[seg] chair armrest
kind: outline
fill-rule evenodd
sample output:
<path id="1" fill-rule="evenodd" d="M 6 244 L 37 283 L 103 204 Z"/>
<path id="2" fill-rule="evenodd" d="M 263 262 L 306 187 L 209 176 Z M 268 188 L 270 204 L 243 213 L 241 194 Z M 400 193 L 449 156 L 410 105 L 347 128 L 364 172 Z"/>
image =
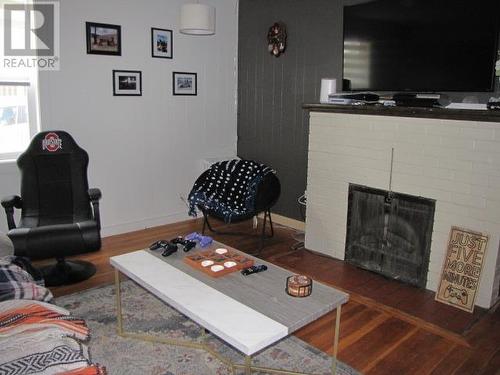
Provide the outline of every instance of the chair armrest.
<path id="1" fill-rule="evenodd" d="M 2 199 L 1 201 L 1 205 L 5 208 L 16 208 L 20 209 L 22 206 L 22 198 L 16 195 L 11 195 L 13 196 L 8 196 Z"/>
<path id="2" fill-rule="evenodd" d="M 102 198 L 102 194 L 100 189 L 96 188 L 91 188 L 88 190 L 88 194 L 91 201 L 97 201 L 101 199 Z"/>
<path id="3" fill-rule="evenodd" d="M 99 230 L 101 227 L 100 219 L 99 202 L 100 198 L 101 199 L 102 195 L 101 190 L 97 188 L 92 188 L 88 190 L 88 194 L 93 208 L 94 219 L 97 223 Z"/>
<path id="4" fill-rule="evenodd" d="M 0 204 L 4 207 L 7 219 L 8 226 L 9 230 L 16 228 L 15 222 L 14 219 L 14 208 L 18 208 L 18 209 L 22 208 L 22 198 L 16 195 L 12 195 L 14 196 L 9 196 L 2 199 Z"/>

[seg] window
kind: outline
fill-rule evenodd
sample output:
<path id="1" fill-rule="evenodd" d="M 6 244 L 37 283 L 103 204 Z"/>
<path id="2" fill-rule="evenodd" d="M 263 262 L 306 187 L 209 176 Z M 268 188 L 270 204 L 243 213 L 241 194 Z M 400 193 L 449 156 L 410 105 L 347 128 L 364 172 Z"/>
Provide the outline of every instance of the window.
<path id="1" fill-rule="evenodd" d="M 4 58 L 4 52 L 3 43 L 0 43 L 0 145 L 0 160 L 9 160 L 16 159 L 18 155 L 26 149 L 33 135 L 38 132 L 38 96 L 37 83 L 38 73 L 36 69 L 19 67 L 13 68 L 7 68 L 3 66 Z M 13 36 L 24 35 L 24 31 L 20 29 L 16 32 L 16 26 L 13 19 Z M 6 1 L 0 0 L 0 12 L 3 13 L 3 3 Z M 0 27 L 4 27 L 3 22 L 0 22 Z M 4 16 L 0 14 L 0 19 Z"/>

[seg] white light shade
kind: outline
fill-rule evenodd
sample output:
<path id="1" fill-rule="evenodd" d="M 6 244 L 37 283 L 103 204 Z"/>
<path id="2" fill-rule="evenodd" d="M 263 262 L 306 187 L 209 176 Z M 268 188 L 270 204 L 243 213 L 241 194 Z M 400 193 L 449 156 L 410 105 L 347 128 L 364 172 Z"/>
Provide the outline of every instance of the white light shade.
<path id="1" fill-rule="evenodd" d="M 208 5 L 195 3 L 197 4 L 185 4 L 181 7 L 180 26 L 180 32 L 184 34 L 199 35 L 211 35 L 215 34 L 215 8 Z"/>

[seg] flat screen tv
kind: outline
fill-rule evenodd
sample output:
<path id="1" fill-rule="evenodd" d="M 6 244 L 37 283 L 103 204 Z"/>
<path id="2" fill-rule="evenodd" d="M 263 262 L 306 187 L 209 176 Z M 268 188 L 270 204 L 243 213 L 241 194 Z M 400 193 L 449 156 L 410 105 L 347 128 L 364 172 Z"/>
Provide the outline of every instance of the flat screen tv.
<path id="1" fill-rule="evenodd" d="M 350 89 L 354 91 L 400 91 L 423 92 L 461 91 L 481 92 L 494 90 L 495 77 L 495 62 L 497 58 L 500 14 L 500 0 L 386 0 L 362 1 L 358 5 L 344 6 L 344 37 L 343 78 L 350 81 Z"/>

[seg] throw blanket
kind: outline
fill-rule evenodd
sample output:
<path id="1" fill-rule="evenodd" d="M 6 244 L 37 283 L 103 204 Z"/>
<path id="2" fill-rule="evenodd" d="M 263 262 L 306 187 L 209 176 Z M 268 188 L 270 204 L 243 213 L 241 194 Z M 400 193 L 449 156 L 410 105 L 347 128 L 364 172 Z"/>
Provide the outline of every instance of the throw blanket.
<path id="1" fill-rule="evenodd" d="M 105 374 L 105 369 L 90 362 L 87 347 L 79 341 L 89 339 L 89 330 L 83 320 L 71 317 L 68 311 L 60 307 L 39 301 L 18 300 L 0 302 L 0 374 L 10 375 L 19 374 L 61 374 L 66 373 L 74 375 L 96 375 Z"/>
<path id="2" fill-rule="evenodd" d="M 0 301 L 15 299 L 28 299 L 49 302 L 53 297 L 51 292 L 44 287 L 43 279 L 34 280 L 31 274 L 20 267 L 30 270 L 31 265 L 27 259 L 18 257 L 12 257 L 11 256 L 0 259 Z"/>
<path id="3" fill-rule="evenodd" d="M 230 222 L 233 216 L 241 216 L 253 211 L 255 207 L 255 199 L 257 187 L 265 175 L 276 172 L 269 167 L 254 161 L 234 159 L 213 164 L 208 171 L 205 179 L 196 181 L 188 197 L 189 205 L 189 215 L 196 216 L 196 207 L 199 206 L 206 210 L 212 210 L 225 219 L 226 224 Z"/>

